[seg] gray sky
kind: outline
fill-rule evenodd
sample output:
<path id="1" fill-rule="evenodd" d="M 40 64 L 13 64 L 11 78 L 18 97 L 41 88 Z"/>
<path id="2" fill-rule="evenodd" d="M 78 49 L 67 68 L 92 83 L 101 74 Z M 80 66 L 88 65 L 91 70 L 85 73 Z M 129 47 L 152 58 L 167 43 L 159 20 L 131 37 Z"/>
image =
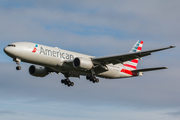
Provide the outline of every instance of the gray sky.
<path id="1" fill-rule="evenodd" d="M 168 120 L 179 120 L 180 116 L 180 83 L 179 78 L 180 56 L 179 58 L 180 18 L 179 12 L 180 1 L 176 0 L 167 1 L 163 0 L 128 0 L 124 1 L 120 0 L 78 0 L 74 1 L 66 0 L 26 0 L 26 2 L 19 0 L 14 1 L 8 0 L 0 0 L 0 49 L 0 64 L 1 68 L 0 77 L 0 119 L 7 120 L 31 120 L 32 118 L 35 120 L 54 120 L 58 119 L 71 120 L 102 120 L 116 119 L 137 120 L 157 120 L 161 119 Z M 99 84 L 94 84 L 88 81 L 83 76 L 81 79 L 71 78 L 72 81 L 75 82 L 75 86 L 70 88 L 61 84 L 59 80 L 63 79 L 63 75 L 51 74 L 43 78 L 37 78 L 29 75 L 28 70 L 30 64 L 25 63 L 21 63 L 22 71 L 15 71 L 16 64 L 7 56 L 3 53 L 3 49 L 8 43 L 23 41 L 28 41 L 51 46 L 56 46 L 60 48 L 78 52 L 95 56 L 100 56 L 116 54 L 127 53 L 139 39 L 144 41 L 143 50 L 164 47 L 171 45 L 176 45 L 176 48 L 169 50 L 156 53 L 144 58 L 138 63 L 138 68 L 166 66 L 170 69 L 160 71 L 156 71 L 144 73 L 143 77 L 110 80 L 106 80 L 101 78 Z"/>

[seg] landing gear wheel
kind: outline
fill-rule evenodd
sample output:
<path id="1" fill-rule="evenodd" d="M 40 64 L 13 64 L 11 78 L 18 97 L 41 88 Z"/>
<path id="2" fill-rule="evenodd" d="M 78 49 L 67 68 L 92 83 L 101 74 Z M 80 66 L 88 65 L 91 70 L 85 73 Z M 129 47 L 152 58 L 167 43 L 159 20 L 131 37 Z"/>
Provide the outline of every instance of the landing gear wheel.
<path id="1" fill-rule="evenodd" d="M 16 69 L 17 70 L 21 70 L 21 66 L 17 66 Z"/>
<path id="2" fill-rule="evenodd" d="M 98 77 L 96 80 L 97 84 L 99 81 Z"/>
<path id="3" fill-rule="evenodd" d="M 66 85 L 68 85 L 68 82 L 66 78 L 64 81 L 65 86 Z"/>
<path id="4" fill-rule="evenodd" d="M 91 78 L 88 76 L 86 76 L 86 79 L 89 80 Z"/>
<path id="5" fill-rule="evenodd" d="M 94 76 L 90 75 L 91 76 L 86 76 L 86 79 L 93 82 L 94 83 L 98 83 L 99 81 L 99 79 Z"/>
<path id="6" fill-rule="evenodd" d="M 94 80 L 91 76 L 89 80 L 92 81 Z"/>
<path id="7" fill-rule="evenodd" d="M 93 77 L 92 80 L 92 81 L 94 84 L 97 80 L 97 78 Z"/>
<path id="8" fill-rule="evenodd" d="M 68 86 L 69 88 L 71 86 L 71 82 L 69 80 L 67 84 Z"/>
<path id="9" fill-rule="evenodd" d="M 61 82 L 62 84 L 65 83 L 65 80 L 62 79 Z"/>
<path id="10" fill-rule="evenodd" d="M 71 82 L 71 86 L 74 86 L 74 84 L 75 83 Z"/>
<path id="11" fill-rule="evenodd" d="M 69 78 L 70 74 L 68 73 L 69 74 L 64 74 L 64 75 L 66 79 L 62 79 L 61 82 L 63 84 L 69 86 L 67 87 L 74 86 L 74 83 L 69 80 Z"/>

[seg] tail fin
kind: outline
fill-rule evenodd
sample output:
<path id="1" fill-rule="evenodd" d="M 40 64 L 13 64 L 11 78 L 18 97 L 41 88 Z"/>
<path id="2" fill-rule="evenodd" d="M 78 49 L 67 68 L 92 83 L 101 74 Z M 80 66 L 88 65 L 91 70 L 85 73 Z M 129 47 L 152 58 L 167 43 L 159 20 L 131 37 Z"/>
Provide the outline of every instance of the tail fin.
<path id="1" fill-rule="evenodd" d="M 124 69 L 131 70 L 136 70 L 139 59 L 132 59 L 134 60 L 127 61 L 123 63 L 124 67 Z M 137 52 L 141 51 L 143 45 L 143 41 L 139 40 L 137 42 L 130 51 L 130 53 Z"/>

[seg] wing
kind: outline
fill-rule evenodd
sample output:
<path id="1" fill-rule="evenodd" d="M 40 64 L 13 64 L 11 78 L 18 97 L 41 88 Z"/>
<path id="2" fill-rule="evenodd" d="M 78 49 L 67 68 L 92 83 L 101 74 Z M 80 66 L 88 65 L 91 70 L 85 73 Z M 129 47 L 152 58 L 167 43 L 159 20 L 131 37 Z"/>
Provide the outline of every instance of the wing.
<path id="1" fill-rule="evenodd" d="M 138 58 L 144 57 L 150 55 L 151 55 L 151 53 L 159 51 L 168 49 L 176 47 L 174 46 L 170 46 L 168 47 L 167 47 L 156 49 L 144 51 L 132 53 L 124 54 L 116 55 L 112 56 L 98 57 L 92 58 L 93 63 L 98 64 L 104 65 L 111 64 L 111 63 L 114 64 L 123 63 L 123 62 Z"/>

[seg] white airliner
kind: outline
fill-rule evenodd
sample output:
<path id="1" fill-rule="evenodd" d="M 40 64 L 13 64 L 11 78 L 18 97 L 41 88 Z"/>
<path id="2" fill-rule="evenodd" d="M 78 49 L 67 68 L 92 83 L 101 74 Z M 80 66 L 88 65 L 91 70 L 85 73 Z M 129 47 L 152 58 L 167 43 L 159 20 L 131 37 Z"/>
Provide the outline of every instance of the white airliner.
<path id="1" fill-rule="evenodd" d="M 141 51 L 144 42 L 139 40 L 133 47 L 129 53 L 125 54 L 116 55 L 100 57 L 91 56 L 74 52 L 69 51 L 57 48 L 58 47 L 50 47 L 39 44 L 27 42 L 18 42 L 10 44 L 6 47 L 4 48 L 4 52 L 9 56 L 13 58 L 13 62 L 14 60 L 18 65 L 15 69 L 19 70 L 22 68 L 19 66 L 20 61 L 29 63 L 36 64 L 36 65 L 31 65 L 29 68 L 29 73 L 33 76 L 40 77 L 44 77 L 50 73 L 54 72 L 58 74 L 62 73 L 65 77 L 67 79 L 62 79 L 61 82 L 66 85 L 68 86 L 72 86 L 75 84 L 69 80 L 69 77 L 80 77 L 80 75 L 86 76 L 86 78 L 94 83 L 99 82 L 99 79 L 95 76 L 109 79 L 122 78 L 139 76 L 143 76 L 143 72 L 164 69 L 168 69 L 165 67 L 161 67 L 141 69 L 137 69 L 137 65 L 140 58 L 150 55 L 151 55 L 152 52 L 155 52 L 175 47 L 175 46 L 166 47 L 162 48 L 144 51 Z M 39 66 L 35 66 L 37 65 L 41 65 Z"/>

